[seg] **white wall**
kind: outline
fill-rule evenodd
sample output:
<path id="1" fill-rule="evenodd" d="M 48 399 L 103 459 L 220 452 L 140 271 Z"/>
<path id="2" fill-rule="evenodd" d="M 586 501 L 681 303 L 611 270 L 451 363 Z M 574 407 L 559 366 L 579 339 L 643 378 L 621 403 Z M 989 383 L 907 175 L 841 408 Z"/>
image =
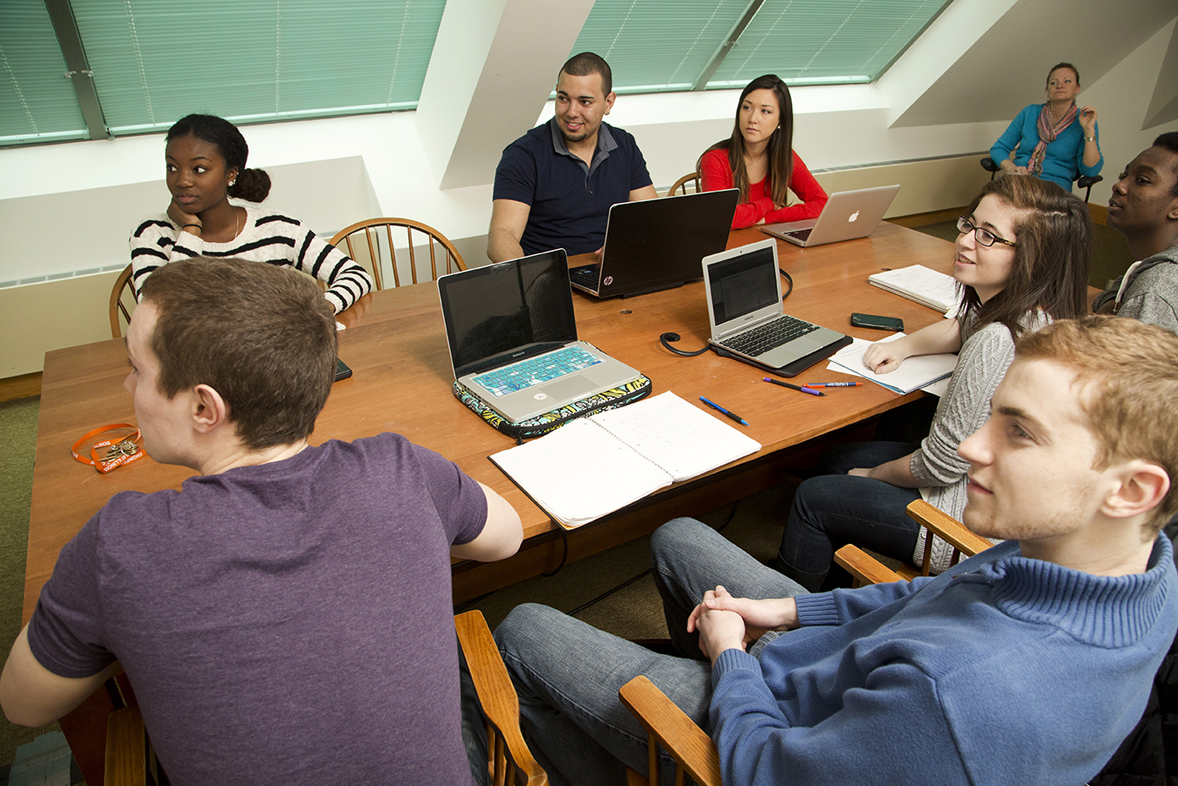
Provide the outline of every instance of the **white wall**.
<path id="1" fill-rule="evenodd" d="M 268 203 L 302 219 L 320 234 L 330 235 L 350 222 L 375 215 L 408 216 L 435 226 L 455 241 L 475 265 L 489 223 L 493 164 L 502 146 L 523 129 L 485 128 L 494 144 L 469 133 L 470 119 L 461 111 L 453 119 L 468 130 L 439 134 L 456 142 L 452 156 L 439 155 L 431 129 L 449 121 L 441 110 L 437 122 L 424 128 L 412 112 L 252 126 L 244 130 L 251 147 L 250 165 L 269 170 L 275 185 Z M 961 123 L 959 97 L 993 92 L 991 74 L 1007 74 L 1009 54 L 996 53 L 987 60 L 986 36 L 1021 36 L 1042 46 L 1037 30 L 1008 25 L 1010 18 L 1035 18 L 1074 4 L 1060 0 L 956 0 L 876 85 L 806 88 L 795 89 L 795 147 L 811 169 L 820 171 L 933 158 L 958 158 L 987 150 L 1015 112 L 995 106 Z M 123 267 L 127 261 L 126 237 L 139 217 L 166 209 L 161 134 L 119 139 L 0 150 L 0 280 L 0 309 L 12 317 L 12 304 L 30 300 L 17 288 L 3 288 L 5 282 Z M 1093 202 L 1106 202 L 1114 175 L 1161 131 L 1178 130 L 1178 121 L 1143 130 L 1144 116 L 1157 87 L 1167 52 L 1175 48 L 1174 0 L 1125 0 L 1117 9 L 1128 18 L 1146 20 L 1104 43 L 1104 50 L 1123 52 L 1104 70 L 1081 67 L 1086 87 L 1079 99 L 1098 107 L 1106 180 L 1093 191 Z M 632 131 L 643 150 L 656 185 L 662 190 L 691 169 L 703 148 L 730 133 L 737 91 L 620 96 L 608 121 Z M 43 344 L 0 345 L 0 378 L 38 369 L 45 349 L 96 340 L 110 334 L 105 322 L 91 318 L 63 337 L 60 330 Z M 458 188 L 442 188 L 425 152 L 428 145 L 435 160 L 468 161 L 473 149 L 482 162 L 483 182 Z M 914 212 L 957 206 L 925 203 L 956 192 L 945 183 L 928 182 L 922 202 L 919 182 L 905 185 L 905 202 Z M 1040 58 L 1082 60 L 1084 54 L 1059 43 Z M 519 56 L 541 59 L 532 65 L 556 73 L 555 54 L 524 51 Z M 58 319 L 75 308 L 65 302 L 54 314 L 39 308 L 26 319 Z M 490 79 L 504 107 L 517 99 L 508 86 Z M 530 95 L 539 121 L 551 116 L 552 106 Z M 537 0 L 502 0 L 511 13 Z M 957 163 L 937 171 L 960 177 Z M 43 334 L 35 324 L 21 327 L 34 337 Z M 956 66 L 964 60 L 970 65 L 967 79 Z M 1027 90 L 1022 78 L 1008 90 Z M 38 300 L 52 302 L 52 295 L 39 291 Z M 1074 0 L 1084 7 L 1105 0 Z M 1171 20 L 1158 28 L 1155 19 Z"/>

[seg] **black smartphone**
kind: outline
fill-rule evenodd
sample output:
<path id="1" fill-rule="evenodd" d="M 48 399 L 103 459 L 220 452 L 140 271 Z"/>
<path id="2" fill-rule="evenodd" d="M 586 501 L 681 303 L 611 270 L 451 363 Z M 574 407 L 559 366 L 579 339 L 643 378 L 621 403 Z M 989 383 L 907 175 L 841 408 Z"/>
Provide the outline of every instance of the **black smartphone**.
<path id="1" fill-rule="evenodd" d="M 337 357 L 337 367 L 334 380 L 336 382 L 351 377 L 353 373 L 352 369 L 343 362 L 342 360 Z"/>
<path id="2" fill-rule="evenodd" d="M 902 320 L 898 318 L 860 313 L 851 313 L 850 324 L 855 327 L 894 331 L 903 331 L 904 327 Z"/>

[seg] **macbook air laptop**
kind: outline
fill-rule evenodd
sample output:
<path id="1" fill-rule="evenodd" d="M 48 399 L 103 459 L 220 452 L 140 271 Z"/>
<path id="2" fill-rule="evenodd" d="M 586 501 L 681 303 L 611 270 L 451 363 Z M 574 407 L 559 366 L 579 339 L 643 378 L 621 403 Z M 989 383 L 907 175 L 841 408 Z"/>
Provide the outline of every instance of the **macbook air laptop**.
<path id="1" fill-rule="evenodd" d="M 578 340 L 565 250 L 558 249 L 527 257 L 441 276 L 437 281 L 445 330 L 455 379 L 477 397 L 513 424 L 612 388 L 639 377 L 641 373 Z"/>
<path id="2" fill-rule="evenodd" d="M 578 289 L 600 298 L 632 296 L 675 287 L 700 278 L 700 261 L 704 256 L 722 251 L 726 246 L 739 194 L 736 188 L 615 204 L 610 208 L 601 263 L 576 267 L 569 272 L 572 284 Z"/>
<path id="3" fill-rule="evenodd" d="M 706 257 L 702 262 L 711 331 L 710 344 L 733 355 L 773 369 L 788 367 L 800 361 L 809 361 L 791 368 L 784 375 L 792 376 L 849 343 L 849 337 L 783 313 L 776 240 L 768 239 Z"/>
<path id="4" fill-rule="evenodd" d="M 760 228 L 763 232 L 803 247 L 808 247 L 867 237 L 874 231 L 899 189 L 899 184 L 837 193 L 831 196 L 817 219 L 765 225 Z"/>

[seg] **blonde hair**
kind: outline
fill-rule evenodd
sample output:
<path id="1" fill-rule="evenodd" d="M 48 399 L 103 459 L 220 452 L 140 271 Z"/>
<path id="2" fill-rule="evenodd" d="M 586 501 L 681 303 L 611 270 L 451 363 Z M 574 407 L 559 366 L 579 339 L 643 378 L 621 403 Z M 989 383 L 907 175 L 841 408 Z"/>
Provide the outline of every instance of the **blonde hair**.
<path id="1" fill-rule="evenodd" d="M 1160 466 L 1172 480 L 1169 491 L 1146 521 L 1147 533 L 1153 537 L 1178 509 L 1178 430 L 1178 336 L 1166 330 L 1128 318 L 1095 315 L 1073 320 L 1063 320 L 1021 337 L 1016 344 L 1016 356 L 1025 360 L 1051 360 L 1075 372 L 1077 385 L 1083 390 L 1079 403 L 1099 447 L 1095 469 L 1103 469 L 1118 461 L 1142 460 Z"/>

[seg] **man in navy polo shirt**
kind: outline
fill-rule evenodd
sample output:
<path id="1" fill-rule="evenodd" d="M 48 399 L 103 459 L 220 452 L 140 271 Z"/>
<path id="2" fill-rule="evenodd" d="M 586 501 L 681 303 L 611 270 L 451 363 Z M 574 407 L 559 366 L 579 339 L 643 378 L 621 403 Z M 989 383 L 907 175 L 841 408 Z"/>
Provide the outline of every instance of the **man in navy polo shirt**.
<path id="1" fill-rule="evenodd" d="M 533 129 L 505 149 L 496 172 L 487 254 L 494 263 L 555 248 L 563 248 L 571 255 L 601 250 L 609 208 L 615 203 L 658 197 L 640 151 L 631 134 L 601 122 L 615 102 L 610 66 L 600 56 L 586 51 L 567 60 L 558 75 L 555 118 Z"/>

